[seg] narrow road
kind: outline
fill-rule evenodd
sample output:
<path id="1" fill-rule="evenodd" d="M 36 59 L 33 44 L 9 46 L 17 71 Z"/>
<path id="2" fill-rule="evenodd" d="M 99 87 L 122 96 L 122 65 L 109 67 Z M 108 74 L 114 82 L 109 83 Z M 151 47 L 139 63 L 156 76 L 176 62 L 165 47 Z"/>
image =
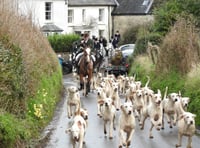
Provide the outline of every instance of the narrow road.
<path id="1" fill-rule="evenodd" d="M 103 127 L 103 123 L 102 119 L 97 116 L 96 93 L 97 92 L 92 92 L 86 97 L 81 96 L 81 104 L 83 104 L 83 107 L 87 109 L 89 114 L 89 119 L 88 123 L 89 123 L 86 133 L 85 139 L 86 143 L 83 148 L 118 148 L 118 128 L 114 133 L 114 137 L 111 141 L 108 137 L 104 136 Z M 137 121 L 136 129 L 132 141 L 130 148 L 175 148 L 175 144 L 176 144 L 178 140 L 177 133 L 177 127 L 170 129 L 165 123 L 165 129 L 160 131 L 153 130 L 154 139 L 149 139 L 148 135 L 149 133 L 150 123 L 147 119 L 145 125 L 144 130 L 140 130 Z M 56 111 L 55 116 L 53 120 L 50 125 L 45 128 L 44 134 L 50 134 L 49 140 L 45 148 L 72 148 L 70 141 L 70 136 L 64 132 L 70 126 L 72 119 L 68 119 L 67 116 L 66 98 L 63 99 L 58 106 L 58 108 Z M 64 76 L 63 82 L 66 88 L 71 85 L 75 85 L 77 86 L 78 82 L 73 78 L 71 74 Z M 200 137 L 196 135 L 193 138 L 193 148 L 200 148 Z M 187 141 L 186 137 L 183 137 L 182 148 L 186 148 Z M 119 110 L 117 113 L 117 121 L 119 116 L 120 112 Z M 122 97 L 121 99 L 122 103 L 124 100 Z"/>

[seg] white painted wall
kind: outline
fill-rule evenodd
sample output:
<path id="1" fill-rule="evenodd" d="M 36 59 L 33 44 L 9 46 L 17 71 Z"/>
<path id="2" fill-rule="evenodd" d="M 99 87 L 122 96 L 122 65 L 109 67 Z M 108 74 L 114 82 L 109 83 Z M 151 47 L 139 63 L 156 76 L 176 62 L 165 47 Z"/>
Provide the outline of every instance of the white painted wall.
<path id="1" fill-rule="evenodd" d="M 62 33 L 67 33 L 67 25 L 68 27 L 67 18 L 67 5 L 65 5 L 65 1 L 63 0 L 20 0 L 19 7 L 19 12 L 24 15 L 29 16 L 32 12 L 32 19 L 33 23 L 41 27 L 44 25 L 48 23 L 52 23 L 56 25 L 64 30 Z M 53 3 L 52 8 L 52 19 L 51 21 L 45 20 L 45 2 L 51 2 Z"/>
<path id="2" fill-rule="evenodd" d="M 69 31 L 71 32 L 80 30 L 82 27 L 82 31 L 88 31 L 92 32 L 89 34 L 97 36 L 99 35 L 99 30 L 104 30 L 104 36 L 107 38 L 109 34 L 108 33 L 108 19 L 111 14 L 107 11 L 109 10 L 108 7 L 102 7 L 94 6 L 92 7 L 68 7 L 68 9 L 70 9 L 74 10 L 74 22 L 70 24 L 68 24 Z M 99 9 L 104 9 L 104 20 L 103 22 L 99 22 Z M 87 27 L 89 23 L 91 18 L 95 19 L 96 25 L 95 23 L 94 27 L 87 28 Z M 86 21 L 85 24 L 82 20 L 82 9 L 85 9 L 86 13 Z"/>
<path id="3" fill-rule="evenodd" d="M 93 35 L 98 36 L 99 34 L 99 30 L 104 30 L 104 35 L 102 35 L 108 39 L 110 38 L 111 26 L 112 22 L 111 17 L 111 12 L 112 8 L 108 6 L 103 6 L 97 7 L 99 6 L 85 7 L 69 7 L 69 9 L 73 9 L 74 11 L 74 23 L 70 24 L 68 24 L 68 7 L 69 6 L 65 5 L 65 0 L 18 0 L 19 2 L 19 9 L 18 11 L 22 14 L 28 17 L 31 13 L 32 15 L 32 22 L 40 27 L 48 23 L 52 23 L 56 25 L 64 30 L 62 33 L 74 33 L 74 31 L 80 31 L 78 30 L 85 31 L 90 31 L 92 36 Z M 50 21 L 45 20 L 45 2 L 51 2 L 53 3 L 53 7 L 52 14 L 53 12 L 52 20 Z M 96 19 L 96 23 L 93 28 L 89 28 L 85 29 L 85 27 L 89 21 L 91 17 L 92 18 Z M 99 8 L 104 9 L 104 19 L 103 23 L 98 21 L 99 13 Z M 85 9 L 86 13 L 86 20 L 87 20 L 85 24 L 82 21 L 82 9 Z"/>

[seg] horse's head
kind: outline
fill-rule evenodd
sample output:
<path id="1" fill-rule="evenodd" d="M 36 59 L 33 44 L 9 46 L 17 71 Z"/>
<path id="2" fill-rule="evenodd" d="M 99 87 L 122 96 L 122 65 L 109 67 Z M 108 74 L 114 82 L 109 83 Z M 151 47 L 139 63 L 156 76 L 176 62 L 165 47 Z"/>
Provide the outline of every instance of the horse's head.
<path id="1" fill-rule="evenodd" d="M 90 57 L 91 49 L 87 47 L 84 52 L 86 58 L 86 62 L 90 62 Z"/>

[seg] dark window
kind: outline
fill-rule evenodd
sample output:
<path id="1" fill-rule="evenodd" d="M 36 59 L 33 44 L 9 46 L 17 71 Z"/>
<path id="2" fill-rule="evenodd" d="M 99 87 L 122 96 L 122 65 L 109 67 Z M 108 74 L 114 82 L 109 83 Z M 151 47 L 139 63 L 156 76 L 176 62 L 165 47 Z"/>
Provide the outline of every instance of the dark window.
<path id="1" fill-rule="evenodd" d="M 47 20 L 51 20 L 52 18 L 52 2 L 46 2 L 45 5 L 45 19 Z"/>

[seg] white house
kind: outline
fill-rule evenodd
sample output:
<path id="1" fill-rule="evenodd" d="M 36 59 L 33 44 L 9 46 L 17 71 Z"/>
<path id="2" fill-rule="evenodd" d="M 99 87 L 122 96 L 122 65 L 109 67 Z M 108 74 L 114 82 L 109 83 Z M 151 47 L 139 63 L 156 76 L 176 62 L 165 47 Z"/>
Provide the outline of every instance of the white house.
<path id="1" fill-rule="evenodd" d="M 61 34 L 75 33 L 79 34 L 82 32 L 86 31 L 90 32 L 90 35 L 103 36 L 109 39 L 113 34 L 116 30 L 120 30 L 121 33 L 129 27 L 138 23 L 146 21 L 152 20 L 152 15 L 149 15 L 150 9 L 154 0 L 91 0 L 1 0 L 5 3 L 8 1 L 14 1 L 18 3 L 18 12 L 32 20 L 32 22 L 40 27 L 42 31 L 46 33 L 47 35 L 51 33 L 63 33 Z"/>
<path id="2" fill-rule="evenodd" d="M 80 33 L 85 31 L 90 32 L 90 35 L 100 36 L 104 36 L 108 39 L 111 35 L 112 31 L 112 20 L 111 13 L 113 9 L 117 6 L 117 2 L 114 0 L 69 0 L 68 3 L 68 31 L 71 32 Z"/>
<path id="3" fill-rule="evenodd" d="M 18 8 L 18 12 L 21 14 L 26 16 L 30 18 L 34 24 L 41 28 L 43 32 L 45 32 L 48 36 L 48 34 L 54 32 L 59 33 L 67 33 L 68 28 L 68 24 L 67 20 L 68 16 L 67 11 L 68 10 L 67 5 L 67 1 L 63 0 L 18 0 L 19 7 Z"/>
<path id="4" fill-rule="evenodd" d="M 66 33 L 76 33 L 80 34 L 80 33 L 85 31 L 89 31 L 91 35 L 100 36 L 100 35 L 109 38 L 111 34 L 112 28 L 112 22 L 111 13 L 114 7 L 117 6 L 117 2 L 114 0 L 18 0 L 19 5 L 18 8 L 18 12 L 23 15 L 27 16 L 31 19 L 33 23 L 39 26 L 47 35 L 52 32 L 61 33 L 65 34 Z"/>

